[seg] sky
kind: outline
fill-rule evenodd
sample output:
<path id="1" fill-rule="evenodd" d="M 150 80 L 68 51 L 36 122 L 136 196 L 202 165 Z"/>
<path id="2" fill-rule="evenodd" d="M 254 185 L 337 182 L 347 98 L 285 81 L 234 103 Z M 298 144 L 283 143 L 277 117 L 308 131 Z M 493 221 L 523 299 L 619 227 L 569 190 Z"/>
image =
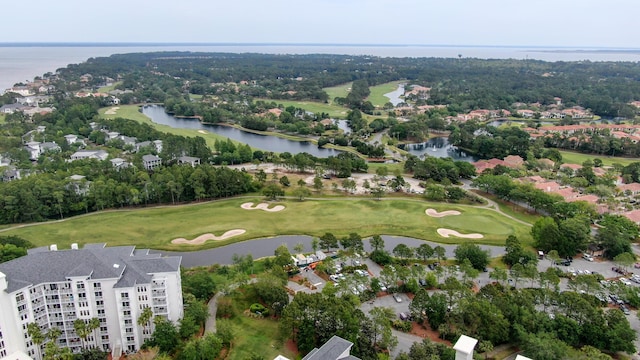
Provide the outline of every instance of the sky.
<path id="1" fill-rule="evenodd" d="M 0 22 L 0 42 L 180 42 L 203 43 L 272 43 L 461 45 L 611 47 L 640 48 L 640 43 L 635 25 L 640 8 L 640 0 L 369 0 L 122 0 L 97 1 L 75 0 L 30 0 L 28 6 L 21 6 Z"/>

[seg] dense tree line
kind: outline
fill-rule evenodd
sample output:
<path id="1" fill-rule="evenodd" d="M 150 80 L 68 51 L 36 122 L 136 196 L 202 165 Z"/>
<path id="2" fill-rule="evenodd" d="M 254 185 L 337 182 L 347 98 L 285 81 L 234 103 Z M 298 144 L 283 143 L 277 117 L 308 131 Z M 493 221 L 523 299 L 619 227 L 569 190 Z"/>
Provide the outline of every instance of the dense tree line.
<path id="1" fill-rule="evenodd" d="M 367 56 L 335 55 L 278 55 L 180 52 L 114 54 L 106 58 L 93 58 L 82 64 L 71 65 L 58 71 L 66 86 L 72 88 L 83 74 L 91 73 L 96 84 L 106 77 L 123 79 L 122 88 L 134 90 L 134 98 L 162 103 L 168 96 L 179 95 L 185 90 L 195 94 L 218 95 L 225 83 L 232 82 L 240 85 L 229 88 L 229 92 L 242 92 L 253 97 L 269 97 L 277 99 L 310 99 L 326 101 L 328 96 L 321 88 L 355 81 L 371 86 L 401 79 L 432 87 L 427 103 L 447 105 L 453 112 L 464 112 L 476 109 L 510 109 L 515 102 L 553 104 L 555 97 L 561 97 L 566 106 L 578 105 L 592 110 L 598 116 L 615 117 L 628 112 L 627 102 L 637 99 L 640 89 L 638 64 L 630 62 L 550 62 L 530 60 L 502 60 L 427 58 L 387 58 Z"/>
<path id="2" fill-rule="evenodd" d="M 477 156 L 484 159 L 493 158 L 503 158 L 509 155 L 518 155 L 525 158 L 530 147 L 530 137 L 528 133 L 516 127 L 497 128 L 492 126 L 488 126 L 482 125 L 474 121 L 469 121 L 459 125 L 453 129 L 449 137 L 449 142 L 453 145 L 471 152 Z"/>
<path id="3" fill-rule="evenodd" d="M 431 180 L 439 183 L 445 181 L 451 183 L 458 183 L 460 179 L 469 179 L 476 175 L 476 169 L 470 163 L 462 161 L 455 161 L 450 158 L 425 157 L 424 161 L 415 156 L 409 156 L 404 166 L 404 171 L 412 173 L 415 178 L 423 180 Z"/>
<path id="4" fill-rule="evenodd" d="M 254 190 L 251 176 L 243 172 L 226 168 L 216 168 L 206 164 L 196 167 L 176 165 L 159 168 L 151 173 L 137 170 L 133 167 L 117 170 L 113 169 L 110 161 L 78 160 L 71 163 L 62 162 L 58 171 L 34 174 L 22 179 L 0 184 L 0 223 L 32 222 L 65 217 L 86 212 L 118 207 L 165 203 L 171 203 L 227 197 L 248 192 Z M 80 181 L 70 180 L 70 175 L 82 175 L 87 177 Z"/>

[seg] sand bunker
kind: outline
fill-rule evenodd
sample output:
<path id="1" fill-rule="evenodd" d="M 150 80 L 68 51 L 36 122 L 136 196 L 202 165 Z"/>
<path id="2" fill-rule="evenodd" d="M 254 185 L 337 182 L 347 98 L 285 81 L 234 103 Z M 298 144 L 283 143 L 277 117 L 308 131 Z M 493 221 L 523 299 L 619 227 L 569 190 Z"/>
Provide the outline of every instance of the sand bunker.
<path id="1" fill-rule="evenodd" d="M 105 111 L 105 115 L 116 115 L 118 110 L 119 110 L 119 107 L 113 107 Z"/>
<path id="2" fill-rule="evenodd" d="M 466 238 L 477 239 L 483 238 L 483 236 L 484 235 L 475 233 L 469 234 L 462 234 L 454 230 L 443 228 L 438 228 L 437 231 L 438 234 L 443 237 L 447 237 L 453 236 L 462 238 Z"/>
<path id="3" fill-rule="evenodd" d="M 207 134 L 207 131 L 203 130 L 198 130 L 198 133 L 205 134 Z"/>
<path id="4" fill-rule="evenodd" d="M 457 215 L 462 214 L 458 211 L 454 210 L 450 210 L 439 212 L 434 209 L 430 208 L 426 209 L 425 213 L 429 216 L 438 218 L 448 216 Z"/>
<path id="5" fill-rule="evenodd" d="M 254 206 L 254 203 L 250 202 L 246 203 L 243 203 L 240 207 L 246 210 L 261 210 L 269 212 L 276 212 L 281 211 L 285 209 L 285 206 L 281 205 L 277 205 L 272 208 L 268 208 L 269 204 L 265 203 L 261 203 L 257 205 Z"/>
<path id="6" fill-rule="evenodd" d="M 217 236 L 211 233 L 204 234 L 197 237 L 191 240 L 188 240 L 184 238 L 176 238 L 171 241 L 172 244 L 180 244 L 199 245 L 203 244 L 209 240 L 214 240 L 218 241 L 227 239 L 236 236 L 244 234 L 247 231 L 243 229 L 234 229 L 226 232 L 220 236 Z"/>

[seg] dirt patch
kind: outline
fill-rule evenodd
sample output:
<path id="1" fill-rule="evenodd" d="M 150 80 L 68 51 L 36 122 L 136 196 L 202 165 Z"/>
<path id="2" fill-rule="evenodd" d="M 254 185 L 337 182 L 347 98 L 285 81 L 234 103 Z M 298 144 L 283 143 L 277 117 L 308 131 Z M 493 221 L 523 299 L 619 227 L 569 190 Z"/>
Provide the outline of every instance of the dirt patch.
<path id="1" fill-rule="evenodd" d="M 298 350 L 297 345 L 291 338 L 284 343 L 285 348 L 289 350 L 291 352 L 297 355 L 298 354 Z"/>
<path id="2" fill-rule="evenodd" d="M 437 232 L 440 236 L 447 238 L 451 236 L 453 236 L 463 238 L 477 239 L 484 238 L 482 234 L 473 233 L 469 234 L 462 234 L 457 231 L 449 229 L 443 228 L 439 228 L 438 227 Z"/>
<path id="3" fill-rule="evenodd" d="M 269 208 L 269 204 L 265 203 L 261 203 L 254 206 L 254 203 L 250 202 L 246 203 L 243 203 L 240 207 L 246 210 L 261 210 L 269 212 L 276 212 L 281 211 L 285 209 L 285 206 L 281 205 L 277 205 L 272 208 Z"/>
<path id="4" fill-rule="evenodd" d="M 428 325 L 425 327 L 415 322 L 412 323 L 412 328 L 410 332 L 412 334 L 418 336 L 422 338 L 427 338 L 434 342 L 441 343 L 451 347 L 451 342 L 441 339 L 438 332 L 430 329 Z"/>
<path id="5" fill-rule="evenodd" d="M 179 244 L 200 245 L 204 243 L 209 240 L 213 240 L 218 241 L 225 240 L 232 237 L 244 234 L 247 231 L 243 229 L 234 229 L 226 232 L 220 236 L 217 236 L 211 233 L 204 234 L 197 237 L 191 240 L 183 238 L 176 238 L 171 241 L 172 244 Z"/>
<path id="6" fill-rule="evenodd" d="M 118 110 L 119 110 L 119 107 L 112 107 L 105 111 L 105 115 L 116 115 Z"/>
<path id="7" fill-rule="evenodd" d="M 454 210 L 450 210 L 439 212 L 434 209 L 430 208 L 425 210 L 425 212 L 427 216 L 439 218 L 443 217 L 448 216 L 460 215 L 461 213 L 458 211 Z"/>

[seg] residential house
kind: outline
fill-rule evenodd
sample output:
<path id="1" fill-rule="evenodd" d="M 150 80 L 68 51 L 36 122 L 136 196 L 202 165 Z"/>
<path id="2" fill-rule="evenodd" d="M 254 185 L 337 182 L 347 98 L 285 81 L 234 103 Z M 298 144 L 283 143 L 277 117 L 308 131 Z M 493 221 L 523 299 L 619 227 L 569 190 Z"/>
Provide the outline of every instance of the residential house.
<path id="1" fill-rule="evenodd" d="M 559 189 L 555 191 L 551 191 L 551 193 L 557 194 L 561 196 L 565 201 L 569 201 L 576 198 L 581 196 L 581 194 L 570 187 L 566 187 L 566 188 Z"/>
<path id="2" fill-rule="evenodd" d="M 33 90 L 28 86 L 15 86 L 7 90 L 7 92 L 11 92 L 16 93 L 24 97 L 34 95 Z"/>
<path id="3" fill-rule="evenodd" d="M 196 157 L 184 156 L 182 156 L 177 159 L 178 164 L 188 164 L 192 166 L 193 167 L 200 165 L 201 161 L 200 158 Z"/>
<path id="4" fill-rule="evenodd" d="M 640 209 L 636 209 L 636 210 L 626 212 L 621 214 L 623 216 L 627 218 L 638 225 L 640 225 Z"/>
<path id="5" fill-rule="evenodd" d="M 505 165 L 511 168 L 518 168 L 524 165 L 524 160 L 522 157 L 515 155 L 509 155 L 503 159 Z"/>
<path id="6" fill-rule="evenodd" d="M 86 177 L 82 175 L 73 175 L 69 177 L 69 182 L 67 188 L 73 191 L 78 195 L 85 196 L 89 192 L 90 188 L 91 181 L 86 180 Z"/>
<path id="7" fill-rule="evenodd" d="M 58 143 L 52 142 L 44 142 L 40 144 L 41 153 L 59 151 L 61 151 L 61 149 L 59 145 L 56 144 Z"/>
<path id="8" fill-rule="evenodd" d="M 319 348 L 315 348 L 304 357 L 303 360 L 361 360 L 354 356 L 350 355 L 350 353 L 353 343 L 350 342 L 338 336 L 335 335 L 326 342 L 326 343 Z"/>
<path id="9" fill-rule="evenodd" d="M 21 170 L 13 166 L 9 166 L 5 168 L 2 174 L 2 181 L 7 182 L 20 179 L 22 178 Z"/>
<path id="10" fill-rule="evenodd" d="M 29 158 L 32 160 L 37 160 L 41 153 L 40 142 L 30 141 L 25 144 L 24 148 L 29 154 Z"/>
<path id="11" fill-rule="evenodd" d="M 80 353 L 84 347 L 110 351 L 113 358 L 119 358 L 123 352 L 134 352 L 141 348 L 145 340 L 150 337 L 154 329 L 153 320 L 146 324 L 139 324 L 138 320 L 143 309 L 150 308 L 153 316 L 162 317 L 177 324 L 183 316 L 183 305 L 180 270 L 181 258 L 176 256 L 162 257 L 158 254 L 151 254 L 148 249 L 137 249 L 133 246 L 106 247 L 106 244 L 88 244 L 81 248 L 72 243 L 70 250 L 58 250 L 57 245 L 29 250 L 25 256 L 0 264 L 0 307 L 2 311 L 0 318 L 0 345 L 8 353 L 22 351 L 37 360 L 41 360 L 47 343 L 35 345 L 27 330 L 27 325 L 36 322 L 43 330 L 57 328 L 62 330 L 56 344 L 69 349 L 74 353 Z M 74 328 L 74 319 L 88 320 L 97 317 L 101 326 L 90 336 L 81 340 Z"/>
<path id="12" fill-rule="evenodd" d="M 73 161 L 75 160 L 90 159 L 106 160 L 108 156 L 108 153 L 104 150 L 80 150 L 71 155 L 70 160 Z"/>
<path id="13" fill-rule="evenodd" d="M 143 167 L 147 170 L 152 170 L 156 168 L 157 167 L 161 166 L 162 160 L 161 158 L 155 155 L 143 155 L 142 160 L 143 163 Z"/>
<path id="14" fill-rule="evenodd" d="M 162 151 L 163 145 L 161 140 L 154 140 L 153 142 L 151 141 L 145 141 L 134 144 L 135 151 L 138 152 L 143 148 L 152 146 L 158 154 Z"/>
<path id="15" fill-rule="evenodd" d="M 567 163 L 565 164 L 560 165 L 560 169 L 569 169 L 571 170 L 573 174 L 584 167 L 580 166 L 582 165 L 574 164 Z"/>
<path id="16" fill-rule="evenodd" d="M 69 135 L 64 135 L 65 141 L 66 139 L 67 144 L 71 145 L 76 144 L 86 145 L 85 143 L 85 139 L 80 138 L 78 135 L 72 134 L 67 134 Z"/>
<path id="17" fill-rule="evenodd" d="M 560 190 L 561 186 L 561 185 L 554 181 L 549 181 L 545 182 L 539 183 L 534 184 L 534 187 L 545 192 L 556 192 Z"/>
<path id="18" fill-rule="evenodd" d="M 629 193 L 632 197 L 633 196 L 640 194 L 640 184 L 638 183 L 631 183 L 627 184 L 620 185 L 616 188 L 622 193 L 625 194 Z"/>
<path id="19" fill-rule="evenodd" d="M 28 106 L 17 103 L 13 103 L 15 104 L 7 104 L 0 107 L 0 113 L 5 114 L 13 114 L 16 112 L 22 112 L 26 109 L 31 108 Z"/>
<path id="20" fill-rule="evenodd" d="M 117 170 L 131 166 L 132 164 L 121 158 L 115 158 L 110 160 L 112 164 L 113 167 Z"/>

